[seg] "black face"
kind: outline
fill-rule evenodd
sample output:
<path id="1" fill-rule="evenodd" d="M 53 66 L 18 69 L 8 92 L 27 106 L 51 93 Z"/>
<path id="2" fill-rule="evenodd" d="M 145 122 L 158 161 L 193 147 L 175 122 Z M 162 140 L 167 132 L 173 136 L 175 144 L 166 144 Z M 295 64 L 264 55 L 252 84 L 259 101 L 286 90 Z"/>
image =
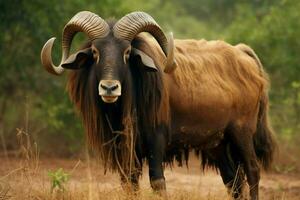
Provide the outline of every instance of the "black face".
<path id="1" fill-rule="evenodd" d="M 90 73 L 94 75 L 97 81 L 99 81 L 98 86 L 98 91 L 101 98 L 105 103 L 112 103 L 116 102 L 121 94 L 122 88 L 122 83 L 126 77 L 129 72 L 129 58 L 131 51 L 131 45 L 129 41 L 117 39 L 111 35 L 101 39 L 97 39 L 91 42 L 90 46 L 75 53 L 70 56 L 62 66 L 63 67 L 72 69 L 77 68 L 82 68 L 90 66 Z"/>
<path id="2" fill-rule="evenodd" d="M 154 72 L 158 70 L 157 69 L 154 63 L 154 60 L 140 49 L 133 48 L 130 42 L 126 40 L 118 39 L 111 35 L 109 35 L 106 37 L 101 39 L 97 39 L 93 41 L 89 44 L 87 48 L 81 50 L 70 56 L 62 65 L 63 68 L 75 69 L 82 68 L 89 66 L 91 71 L 89 72 L 99 81 L 98 86 L 98 91 L 101 98 L 105 103 L 112 103 L 116 102 L 121 95 L 122 85 L 130 72 L 129 65 L 129 57 L 139 58 L 140 62 L 144 68 L 148 71 Z"/>
<path id="3" fill-rule="evenodd" d="M 121 90 L 122 84 L 125 78 L 127 73 L 129 73 L 129 66 L 128 61 L 131 51 L 131 44 L 127 41 L 117 39 L 109 35 L 108 38 L 100 39 L 94 41 L 91 47 L 94 63 L 93 67 L 96 75 L 99 82 L 98 88 L 99 94 L 104 102 L 108 103 L 112 103 L 116 101 L 121 94 Z"/>

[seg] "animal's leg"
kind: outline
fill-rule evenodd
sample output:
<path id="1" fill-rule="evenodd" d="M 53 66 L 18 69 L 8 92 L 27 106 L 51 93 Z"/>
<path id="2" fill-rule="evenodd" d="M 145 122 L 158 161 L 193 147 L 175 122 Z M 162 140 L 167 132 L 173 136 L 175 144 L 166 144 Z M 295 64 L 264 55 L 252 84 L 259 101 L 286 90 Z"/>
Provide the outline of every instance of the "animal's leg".
<path id="1" fill-rule="evenodd" d="M 121 180 L 121 184 L 124 190 L 129 193 L 134 193 L 135 195 L 137 191 L 138 193 L 139 187 L 139 178 L 142 172 L 141 158 L 137 158 L 139 159 L 135 161 L 135 170 L 130 172 L 125 171 L 121 171 L 119 172 Z"/>
<path id="2" fill-rule="evenodd" d="M 240 199 L 243 195 L 243 191 L 245 175 L 244 174 L 242 165 L 240 165 L 240 163 L 232 153 L 230 146 L 230 144 L 227 144 L 222 146 L 221 152 L 218 157 L 217 159 L 219 168 L 223 182 L 226 186 L 228 188 L 228 192 L 231 194 L 234 199 Z"/>
<path id="3" fill-rule="evenodd" d="M 121 179 L 121 184 L 124 190 L 128 193 L 134 193 L 138 192 L 139 188 L 139 177 L 141 173 L 140 171 L 136 171 L 136 172 L 131 173 L 131 175 L 127 175 L 125 176 L 122 174 L 120 175 Z"/>
<path id="4" fill-rule="evenodd" d="M 166 138 L 164 132 L 163 133 L 164 128 L 160 127 L 158 127 L 156 132 L 152 134 L 147 134 L 147 157 L 149 164 L 149 175 L 151 186 L 153 190 L 159 192 L 162 196 L 166 198 L 167 197 L 166 192 L 166 187 L 163 169 L 163 161 L 165 150 L 166 142 Z"/>
<path id="5" fill-rule="evenodd" d="M 236 154 L 232 154 L 233 150 L 236 153 L 236 149 L 232 149 L 230 144 L 226 141 L 224 141 L 219 145 L 215 148 L 205 151 L 202 152 L 203 154 L 209 161 L 210 162 L 214 163 L 219 170 L 224 184 L 225 184 L 228 189 L 229 194 L 231 194 L 234 199 L 241 199 L 244 183 L 244 179 L 245 175 L 244 174 L 241 166 L 239 166 L 240 161 L 239 161 L 237 156 L 236 155 Z"/>
<path id="6" fill-rule="evenodd" d="M 253 135 L 250 129 L 246 128 L 234 127 L 232 132 L 231 135 L 233 142 L 236 146 L 240 153 L 244 165 L 244 169 L 247 177 L 247 181 L 249 185 L 250 193 L 251 200 L 258 200 L 259 198 L 259 189 L 260 171 L 256 156 L 252 137 Z"/>

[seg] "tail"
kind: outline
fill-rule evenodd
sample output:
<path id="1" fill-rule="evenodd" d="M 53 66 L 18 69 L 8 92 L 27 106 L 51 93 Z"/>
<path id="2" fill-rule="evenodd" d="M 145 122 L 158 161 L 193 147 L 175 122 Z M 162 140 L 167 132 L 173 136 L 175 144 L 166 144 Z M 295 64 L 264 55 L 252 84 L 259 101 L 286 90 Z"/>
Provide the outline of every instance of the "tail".
<path id="1" fill-rule="evenodd" d="M 271 166 L 273 161 L 275 152 L 277 148 L 277 144 L 275 140 L 273 131 L 270 125 L 268 118 L 268 97 L 267 93 L 264 93 L 261 98 L 259 108 L 257 125 L 257 129 L 256 134 L 255 134 L 253 139 L 255 151 L 258 158 L 265 170 L 269 170 Z"/>
<path id="2" fill-rule="evenodd" d="M 277 144 L 275 140 L 273 131 L 270 125 L 268 117 L 268 112 L 269 100 L 266 86 L 262 88 L 262 93 L 261 98 L 259 104 L 259 108 L 256 134 L 254 136 L 253 141 L 256 155 L 261 163 L 265 170 L 270 169 L 272 164 L 277 147 Z M 267 81 L 268 81 L 267 75 L 264 71 L 263 66 L 255 52 L 248 46 L 244 44 L 239 44 L 235 46 L 247 54 L 255 60 L 259 68 L 261 76 Z"/>

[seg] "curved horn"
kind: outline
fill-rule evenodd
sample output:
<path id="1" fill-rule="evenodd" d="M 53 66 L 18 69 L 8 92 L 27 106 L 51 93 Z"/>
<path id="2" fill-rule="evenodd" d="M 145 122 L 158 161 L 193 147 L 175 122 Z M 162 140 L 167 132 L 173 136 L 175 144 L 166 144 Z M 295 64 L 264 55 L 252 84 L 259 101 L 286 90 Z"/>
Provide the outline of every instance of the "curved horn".
<path id="1" fill-rule="evenodd" d="M 97 38 L 101 38 L 107 36 L 109 32 L 109 27 L 107 23 L 103 19 L 97 15 L 91 12 L 87 11 L 83 11 L 76 14 L 65 26 L 63 30 L 62 41 L 62 58 L 59 66 L 55 66 L 52 61 L 52 57 L 51 55 L 53 44 L 56 38 L 52 38 L 47 41 L 42 49 L 41 54 L 41 60 L 42 64 L 47 71 L 52 74 L 57 75 L 62 74 L 64 70 L 61 66 L 68 57 L 70 52 L 71 43 L 73 38 L 77 32 L 82 32 L 86 33 L 89 38 L 93 40 Z"/>
<path id="2" fill-rule="evenodd" d="M 169 73 L 173 72 L 176 69 L 177 65 L 174 54 L 174 41 L 173 34 L 174 33 L 170 32 L 168 40 L 168 55 L 165 63 L 165 67 L 164 72 Z"/>
<path id="3" fill-rule="evenodd" d="M 173 39 L 172 35 L 170 41 L 168 41 L 165 35 L 160 27 L 152 17 L 148 14 L 144 12 L 133 12 L 123 17 L 115 24 L 113 28 L 113 32 L 115 37 L 120 38 L 131 41 L 136 37 L 136 35 L 142 32 L 147 32 L 151 34 L 157 41 L 162 49 L 166 57 L 167 57 L 164 71 L 169 73 L 173 71 L 176 67 L 176 63 L 174 57 L 174 53 L 171 51 L 174 51 Z M 167 43 L 171 43 L 171 45 L 169 44 Z"/>

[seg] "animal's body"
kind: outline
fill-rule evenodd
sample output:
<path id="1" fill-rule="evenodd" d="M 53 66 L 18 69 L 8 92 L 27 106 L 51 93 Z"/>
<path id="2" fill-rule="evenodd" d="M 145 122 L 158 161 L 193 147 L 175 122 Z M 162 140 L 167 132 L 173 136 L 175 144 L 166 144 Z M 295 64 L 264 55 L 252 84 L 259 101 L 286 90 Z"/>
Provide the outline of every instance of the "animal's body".
<path id="1" fill-rule="evenodd" d="M 68 89 L 71 98 L 82 115 L 83 121 L 90 144 L 101 153 L 101 157 L 108 168 L 119 172 L 124 183 L 128 181 L 137 186 L 142 163 L 145 158 L 148 162 L 151 185 L 154 190 L 165 191 L 165 182 L 163 172 L 163 162 L 172 162 L 176 159 L 181 164 L 183 160 L 188 160 L 188 154 L 192 149 L 201 154 L 203 167 L 208 166 L 216 167 L 219 171 L 225 184 L 231 189 L 235 198 L 239 198 L 241 194 L 245 172 L 250 189 L 251 200 L 258 199 L 259 165 L 260 161 L 266 169 L 270 166 L 272 159 L 275 145 L 267 118 L 268 97 L 267 93 L 268 85 L 268 79 L 258 58 L 251 48 L 243 44 L 233 46 L 222 41 L 188 40 L 169 40 L 167 45 L 165 37 L 161 35 L 160 29 L 152 29 L 156 22 L 145 13 L 133 13 L 123 18 L 119 22 L 102 25 L 105 21 L 100 21 L 96 27 L 100 27 L 96 38 L 92 35 L 95 31 L 80 28 L 80 31 L 87 32 L 92 41 L 87 43 L 81 50 L 70 56 L 66 52 L 59 67 L 54 66 L 49 58 L 54 40 L 48 41 L 42 51 L 42 62 L 48 71 L 55 74 L 60 74 L 64 68 L 75 69 L 70 74 Z M 137 20 L 139 16 L 148 22 L 143 25 L 137 23 L 141 28 L 134 27 L 129 33 L 122 33 L 127 28 L 131 30 L 126 20 Z M 137 35 L 143 31 L 150 32 L 156 40 L 146 35 Z M 232 183 L 236 177 L 235 185 Z M 68 30 L 68 24 L 64 31 Z"/>

